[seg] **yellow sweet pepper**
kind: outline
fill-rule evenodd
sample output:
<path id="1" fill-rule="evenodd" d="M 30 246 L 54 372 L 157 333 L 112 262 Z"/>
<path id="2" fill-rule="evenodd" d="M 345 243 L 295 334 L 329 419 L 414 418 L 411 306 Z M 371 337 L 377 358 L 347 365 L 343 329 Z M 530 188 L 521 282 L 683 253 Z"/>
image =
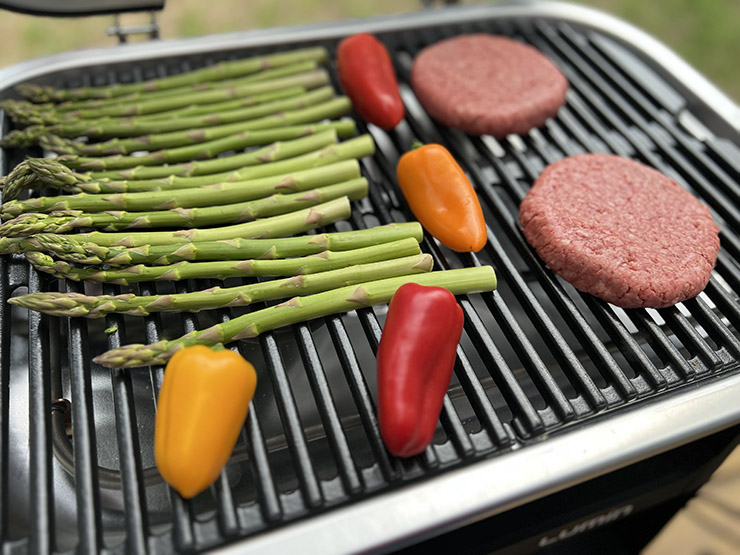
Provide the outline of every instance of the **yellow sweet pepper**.
<path id="1" fill-rule="evenodd" d="M 248 412 L 248 407 L 256 387 L 256 373 L 252 365 L 238 354 L 230 350 L 215 351 L 201 344 L 179 350 L 168 362 L 159 396 L 155 422 L 154 451 L 156 465 L 164 480 L 185 498 L 191 498 L 207 488 L 215 481 L 230 457 Z"/>

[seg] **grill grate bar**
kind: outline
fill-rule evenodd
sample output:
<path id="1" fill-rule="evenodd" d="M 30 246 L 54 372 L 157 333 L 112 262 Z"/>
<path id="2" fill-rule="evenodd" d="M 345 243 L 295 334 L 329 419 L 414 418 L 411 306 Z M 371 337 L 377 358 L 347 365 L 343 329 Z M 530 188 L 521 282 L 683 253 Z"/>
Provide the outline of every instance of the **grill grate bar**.
<path id="1" fill-rule="evenodd" d="M 347 491 L 353 494 L 358 493 L 363 488 L 343 429 L 319 355 L 309 329 L 307 325 L 293 326 L 311 388 L 317 401 L 317 405 L 328 439 L 335 454 L 340 476 Z"/>
<path id="2" fill-rule="evenodd" d="M 294 460 L 296 470 L 300 484 L 300 488 L 307 506 L 313 508 L 320 506 L 323 502 L 321 491 L 315 471 L 311 462 L 306 441 L 290 383 L 280 356 L 276 340 L 273 333 L 268 333 L 260 336 L 260 341 L 270 373 L 270 377 L 275 390 L 275 395 L 291 454 Z"/>
<path id="3" fill-rule="evenodd" d="M 221 472 L 219 478 L 211 489 L 216 495 L 218 523 L 221 534 L 226 538 L 233 537 L 237 535 L 239 531 L 239 525 L 237 511 L 226 469 L 224 468 Z M 231 318 L 223 311 L 219 311 L 221 316 L 220 320 L 222 323 L 227 321 Z M 235 352 L 239 353 L 238 346 L 234 346 L 231 350 Z M 213 285 L 208 282 L 208 286 Z M 202 287 L 197 288 L 202 290 Z"/>
<path id="4" fill-rule="evenodd" d="M 722 147 L 732 147 L 733 153 L 737 152 L 737 145 L 728 142 L 723 139 L 719 139 L 713 137 L 706 140 L 706 146 L 712 161 L 716 163 L 726 171 L 732 173 L 734 180 L 740 180 L 740 163 L 733 155 L 728 152 L 728 148 Z"/>
<path id="5" fill-rule="evenodd" d="M 88 341 L 86 324 L 78 318 L 70 318 L 69 323 L 69 335 L 68 345 L 73 413 L 72 422 L 76 501 L 77 505 L 78 549 L 84 553 L 97 553 L 102 545 L 100 501 L 97 470 L 97 449 L 96 444 L 89 356 L 86 348 Z M 68 290 L 78 292 L 83 288 L 79 285 L 68 282 Z"/>
<path id="6" fill-rule="evenodd" d="M 226 472 L 222 471 L 219 477 L 216 481 L 212 489 L 216 492 L 218 507 L 217 516 L 218 514 L 218 523 L 221 534 L 224 538 L 228 538 L 236 536 L 239 530 L 238 518 L 230 484 Z"/>
<path id="7" fill-rule="evenodd" d="M 701 297 L 697 297 L 683 303 L 690 311 L 692 315 L 714 341 L 719 345 L 725 346 L 736 357 L 740 357 L 740 342 L 727 328 L 720 319 Z"/>
<path id="8" fill-rule="evenodd" d="M 505 447 L 511 445 L 511 438 L 507 435 L 506 431 L 491 402 L 487 396 L 484 387 L 476 375 L 473 366 L 462 348 L 458 347 L 457 354 L 458 358 L 455 370 L 457 377 L 464 392 L 471 404 L 479 421 L 490 437 L 494 445 Z M 471 302 L 467 299 L 461 299 L 460 303 L 464 311 L 468 312 L 472 311 L 472 307 L 466 307 Z"/>
<path id="9" fill-rule="evenodd" d="M 555 118 L 548 119 L 545 125 L 551 136 L 555 137 L 555 141 L 566 154 L 571 155 L 575 155 L 583 152 L 600 153 L 608 152 L 608 147 L 601 141 L 596 139 L 594 135 L 589 133 L 572 112 L 570 107 L 567 102 L 561 108 Z M 552 129 L 556 129 L 561 133 L 567 136 L 572 136 L 584 148 L 578 148 L 571 143 L 563 140 L 559 140 L 555 133 L 553 133 Z"/>
<path id="10" fill-rule="evenodd" d="M 686 153 L 695 159 L 701 167 L 706 169 L 710 175 L 712 185 L 720 187 L 723 193 L 736 205 L 740 202 L 740 186 L 713 160 L 699 147 L 699 143 L 686 137 L 678 128 L 668 115 L 663 113 L 657 113 L 656 118 L 661 124 L 671 135 Z M 704 147 L 704 142 L 700 144 Z"/>
<path id="11" fill-rule="evenodd" d="M 233 502 L 230 484 L 225 467 L 208 491 L 211 496 L 209 500 L 215 510 L 215 524 L 221 535 L 226 538 L 234 535 L 238 530 L 238 519 L 236 513 L 236 508 Z M 205 531 L 208 524 L 200 522 L 193 516 L 197 509 L 197 502 L 189 500 L 186 504 L 194 535 L 194 546 L 202 545 L 205 538 Z M 191 280 L 175 283 L 175 291 L 180 294 L 199 290 L 215 285 L 206 280 Z M 199 313 L 181 313 L 185 333 L 205 328 L 200 323 L 201 318 Z M 230 318 L 223 309 L 216 312 L 222 323 Z M 234 346 L 231 350 L 238 350 Z"/>
<path id="12" fill-rule="evenodd" d="M 346 329 L 340 317 L 331 317 L 326 319 L 334 346 L 340 358 L 341 365 L 360 418 L 369 441 L 373 454 L 386 481 L 392 481 L 398 478 L 398 465 L 392 463 L 384 446 L 380 433 L 376 416 L 375 407 L 367 382 L 360 368 L 359 362 Z"/>
<path id="13" fill-rule="evenodd" d="M 268 457 L 268 453 L 264 436 L 260 424 L 258 414 L 251 402 L 246 422 L 246 430 L 247 446 L 254 469 L 259 497 L 259 501 L 263 516 L 268 523 L 277 522 L 284 516 L 280 504 L 279 495 Z"/>
<path id="14" fill-rule="evenodd" d="M 706 292 L 711 295 L 712 299 L 728 320 L 736 329 L 740 329 L 740 307 L 736 299 L 726 292 L 724 288 L 719 285 L 713 277 L 709 282 L 707 286 Z M 731 351 L 735 352 L 737 357 L 739 348 L 737 339 L 732 340 L 725 339 L 725 343 Z M 716 331 L 721 335 L 724 339 L 725 333 L 721 331 Z"/>
<path id="15" fill-rule="evenodd" d="M 576 418 L 576 411 L 550 372 L 534 346 L 520 325 L 509 307 L 502 297 L 494 294 L 485 298 L 489 307 L 510 343 L 515 346 L 518 356 L 528 371 L 529 376 L 537 386 L 540 393 L 548 402 L 565 423 Z M 507 280 L 513 281 L 513 276 L 506 270 L 504 274 Z M 499 268 L 502 264 L 502 260 L 498 260 Z M 491 240 L 489 235 L 489 245 Z"/>
<path id="16" fill-rule="evenodd" d="M 567 102 L 559 111 L 555 119 L 549 120 L 546 125 L 552 125 L 556 120 L 560 124 L 585 147 L 586 151 L 593 153 L 608 153 L 610 149 L 601 137 L 606 137 L 610 139 L 605 131 L 599 133 L 598 122 L 592 117 L 594 125 L 591 126 L 592 131 L 587 130 L 574 113 L 572 109 L 572 96 L 569 92 L 567 95 Z M 572 148 L 571 154 L 577 154 L 576 150 Z"/>
<path id="17" fill-rule="evenodd" d="M 704 340 L 696 329 L 676 307 L 666 308 L 658 311 L 658 312 L 665 322 L 669 325 L 683 345 L 687 348 L 692 356 L 698 356 L 710 370 L 714 371 L 718 370 L 722 367 L 723 363 L 721 359 L 717 354 Z"/>
<path id="18" fill-rule="evenodd" d="M 221 473 L 208 492 L 215 497 L 214 501 L 216 509 L 216 521 L 224 538 L 236 533 L 238 529 L 238 520 L 232 496 L 226 469 L 222 469 Z M 175 283 L 176 293 L 181 294 L 204 289 L 216 285 L 206 280 L 191 280 Z M 200 319 L 198 314 L 188 313 L 181 313 L 181 317 L 185 333 L 189 333 L 204 328 L 199 323 Z M 191 517 L 195 506 L 192 501 L 188 501 L 187 506 L 190 518 L 190 527 L 193 528 L 194 540 L 197 544 L 199 540 L 200 523 Z M 221 322 L 228 321 L 229 317 L 223 309 L 217 311 Z M 239 351 L 235 346 L 232 350 Z"/>
<path id="19" fill-rule="evenodd" d="M 47 317 L 31 310 L 28 317 L 29 405 L 29 413 L 30 487 L 31 512 L 30 517 L 30 552 L 39 554 L 52 552 L 55 547 L 54 528 L 53 486 L 51 440 L 51 388 L 48 361 L 48 334 Z M 32 293 L 41 291 L 40 277 L 35 269 L 29 269 L 28 291 Z"/>
<path id="20" fill-rule="evenodd" d="M 651 317 L 645 310 L 630 310 L 628 313 L 632 316 L 632 320 L 642 329 L 648 334 L 648 340 L 652 345 L 654 350 L 661 355 L 663 361 L 667 363 L 684 379 L 688 381 L 693 379 L 696 373 L 695 369 L 655 321 Z"/>
<path id="21" fill-rule="evenodd" d="M 667 385 L 666 379 L 655 366 L 636 340 L 629 332 L 624 325 L 609 308 L 592 296 L 585 295 L 581 297 L 608 334 L 611 340 L 615 342 L 620 351 L 638 376 L 645 378 L 648 384 L 657 391 L 665 389 Z"/>
<path id="22" fill-rule="evenodd" d="M 140 446 L 135 411 L 133 385 L 130 373 L 120 369 L 110 369 L 116 427 L 121 484 L 123 498 L 126 535 L 125 552 L 133 554 L 146 554 L 146 540 L 145 535 L 148 529 L 148 524 Z M 108 336 L 108 346 L 111 350 L 126 343 L 125 330 L 122 316 L 113 314 L 106 317 L 106 326 L 117 330 Z M 112 287 L 106 287 L 103 292 L 110 295 L 114 291 Z"/>
<path id="23" fill-rule="evenodd" d="M 514 423 L 518 425 L 519 431 L 525 436 L 536 435 L 544 431 L 545 423 L 525 393 L 520 382 L 496 345 L 484 324 L 474 310 L 465 311 L 465 326 L 468 334 L 484 362 L 492 378 L 514 412 Z M 500 303 L 500 295 L 496 292 L 483 296 L 489 306 Z"/>
<path id="24" fill-rule="evenodd" d="M 547 120 L 543 129 L 534 129 L 530 134 L 534 149 L 541 154 L 539 156 L 548 162 L 559 159 L 552 155 L 551 149 L 545 148 L 550 144 L 557 146 L 560 152 L 567 156 L 570 156 L 583 153 L 585 144 L 586 145 L 591 143 L 585 135 L 585 130 L 573 124 L 573 128 L 578 128 L 576 135 L 584 135 L 578 137 L 578 144 L 571 140 L 564 128 L 565 126 L 561 127 L 557 116 Z"/>
<path id="25" fill-rule="evenodd" d="M 446 394 L 443 400 L 443 407 L 440 416 L 440 421 L 442 426 L 447 433 L 448 437 L 456 448 L 460 458 L 467 458 L 471 456 L 475 450 L 472 442 L 463 424 L 455 407 L 448 394 Z"/>
<path id="26" fill-rule="evenodd" d="M 189 508 L 189 503 L 185 501 L 171 489 L 168 492 L 172 505 L 172 511 L 174 528 L 173 533 L 174 544 L 179 551 L 189 551 L 195 549 L 195 533 L 192 519 Z"/>
<path id="27" fill-rule="evenodd" d="M 733 291 L 737 292 L 740 285 L 740 269 L 721 249 L 718 256 L 717 267 L 719 272 L 731 287 Z"/>

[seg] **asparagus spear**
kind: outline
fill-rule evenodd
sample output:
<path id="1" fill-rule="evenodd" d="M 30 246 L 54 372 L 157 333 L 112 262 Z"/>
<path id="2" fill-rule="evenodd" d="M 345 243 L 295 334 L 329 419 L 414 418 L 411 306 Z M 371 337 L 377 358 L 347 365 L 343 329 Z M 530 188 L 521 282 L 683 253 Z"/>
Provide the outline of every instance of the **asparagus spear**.
<path id="1" fill-rule="evenodd" d="M 23 162 L 15 167 L 8 175 L 0 179 L 0 187 L 2 187 L 3 199 L 6 200 L 14 198 L 23 190 L 33 187 L 38 180 L 36 175 L 26 163 Z M 67 191 L 74 190 L 67 185 L 61 183 L 59 188 Z"/>
<path id="2" fill-rule="evenodd" d="M 251 106 L 269 101 L 287 98 L 307 93 L 306 87 L 291 87 L 249 97 L 241 97 L 214 103 L 204 104 L 192 104 L 188 106 L 151 114 L 136 116 L 138 121 L 158 121 L 169 120 L 184 117 L 188 117 L 229 111 Z"/>
<path id="3" fill-rule="evenodd" d="M 4 219 L 28 212 L 76 211 L 101 212 L 108 210 L 147 211 L 157 211 L 190 208 L 202 206 L 231 204 L 260 198 L 273 193 L 301 191 L 354 178 L 360 176 L 360 168 L 357 160 L 349 159 L 325 166 L 247 181 L 225 182 L 198 187 L 160 191 L 103 195 L 83 193 L 79 194 L 32 198 L 27 200 L 13 200 L 2 204 L 2 215 Z"/>
<path id="4" fill-rule="evenodd" d="M 306 73 L 294 77 L 298 84 L 292 85 L 289 80 L 286 87 L 272 89 L 280 85 L 279 80 L 268 81 L 266 86 L 254 87 L 260 83 L 251 84 L 255 89 L 269 89 L 263 92 L 259 91 L 249 94 L 249 90 L 243 90 L 248 84 L 241 87 L 226 87 L 222 90 L 202 91 L 198 94 L 212 93 L 210 98 L 196 97 L 194 92 L 169 98 L 146 100 L 145 112 L 158 110 L 150 113 L 126 114 L 126 110 L 131 109 L 129 105 L 117 101 L 114 105 L 94 109 L 59 112 L 42 108 L 29 102 L 10 99 L 0 102 L 0 107 L 4 109 L 15 123 L 34 126 L 49 126 L 68 123 L 85 123 L 92 125 L 106 121 L 128 119 L 135 116 L 137 121 L 150 120 L 160 120 L 207 113 L 222 110 L 255 105 L 259 103 L 304 94 L 308 89 L 321 86 L 319 75 L 311 79 Z M 133 104 L 134 111 L 138 111 L 138 104 Z M 80 117 L 82 112 L 91 117 Z M 219 100 L 219 94 L 223 99 Z"/>
<path id="5" fill-rule="evenodd" d="M 89 156 L 98 156 L 116 154 L 128 154 L 138 151 L 152 151 L 207 142 L 245 131 L 274 129 L 280 127 L 303 125 L 341 117 L 346 115 L 353 109 L 349 98 L 343 96 L 310 107 L 287 111 L 251 120 L 204 127 L 188 128 L 171 132 L 157 132 L 127 139 L 115 138 L 105 142 L 93 143 L 72 142 L 67 144 L 75 146 L 75 154 Z"/>
<path id="6" fill-rule="evenodd" d="M 21 189 L 35 186 L 37 181 L 42 181 L 44 185 L 56 187 L 68 193 L 83 192 L 93 194 L 172 190 L 232 181 L 243 181 L 327 165 L 343 160 L 373 155 L 374 143 L 371 137 L 366 134 L 335 144 L 330 144 L 319 149 L 282 160 L 285 151 L 282 151 L 277 161 L 264 163 L 260 165 L 247 165 L 232 171 L 187 177 L 173 175 L 159 179 L 108 181 L 85 181 L 91 179 L 85 174 L 79 174 L 52 159 L 28 159 L 15 167 L 28 166 L 37 179 L 28 181 L 9 181 L 4 196 L 8 200 L 16 197 Z M 320 138 L 319 134 L 289 142 L 295 143 L 309 139 Z M 245 163 L 250 161 L 243 155 L 238 155 Z M 216 162 L 230 160 L 227 158 L 217 158 Z M 257 153 L 265 149 L 248 153 L 254 161 L 253 152 Z M 6 193 L 12 188 L 13 196 Z M 148 166 L 143 169 L 156 169 Z"/>
<path id="7" fill-rule="evenodd" d="M 0 236 L 9 237 L 29 236 L 39 233 L 66 233 L 79 228 L 90 228 L 108 231 L 118 231 L 134 229 L 181 228 L 239 223 L 282 214 L 309 207 L 345 196 L 352 200 L 358 200 L 366 196 L 368 191 L 367 179 L 358 178 L 347 181 L 291 194 L 276 194 L 255 200 L 224 205 L 146 212 L 111 211 L 98 213 L 85 213 L 80 211 L 54 212 L 47 214 L 27 213 L 6 222 L 0 226 Z"/>
<path id="8" fill-rule="evenodd" d="M 233 150 L 238 151 L 251 146 L 264 145 L 272 142 L 298 138 L 330 129 L 335 130 L 340 137 L 349 138 L 355 133 L 355 120 L 347 119 L 338 121 L 297 126 L 289 126 L 266 130 L 246 131 L 222 138 L 198 144 L 150 152 L 141 156 L 113 156 L 97 158 L 81 157 L 72 155 L 60 157 L 59 161 L 72 168 L 87 170 L 117 170 L 142 166 L 151 166 L 214 158 L 219 154 Z M 64 138 L 41 137 L 40 141 L 43 147 L 56 152 L 65 152 Z"/>
<path id="9" fill-rule="evenodd" d="M 116 137 L 133 137 L 154 133 L 161 133 L 251 120 L 288 110 L 304 108 L 331 99 L 333 95 L 333 88 L 326 86 L 304 93 L 259 103 L 253 102 L 246 106 L 228 110 L 219 109 L 215 106 L 205 113 L 187 116 L 183 109 L 178 113 L 167 112 L 163 114 L 171 114 L 168 118 L 156 120 L 140 116 L 128 118 L 111 118 L 98 120 L 66 121 L 49 126 L 37 125 L 11 131 L 0 142 L 1 147 L 28 147 L 37 144 L 41 135 L 54 135 L 71 138 L 84 136 L 91 138 Z"/>
<path id="10" fill-rule="evenodd" d="M 19 85 L 17 89 L 23 96 L 30 98 L 35 102 L 60 101 L 93 98 L 109 98 L 134 93 L 169 89 L 191 84 L 216 81 L 253 73 L 266 69 L 294 63 L 303 60 L 313 60 L 324 63 L 328 58 L 328 53 L 324 47 L 313 47 L 240 60 L 223 62 L 201 69 L 177 75 L 131 84 L 115 84 L 97 87 L 69 89 L 58 89 L 30 84 Z"/>
<path id="11" fill-rule="evenodd" d="M 54 159 L 28 158 L 18 164 L 1 182 L 3 196 L 3 200 L 7 201 L 15 198 L 24 190 L 38 187 L 51 186 L 65 192 L 80 192 L 78 185 L 82 181 L 90 179 L 85 175 L 76 173 Z"/>
<path id="12" fill-rule="evenodd" d="M 285 237 L 336 222 L 349 216 L 351 212 L 350 201 L 345 196 L 310 208 L 241 224 L 213 228 L 170 231 L 126 232 L 91 232 L 68 235 L 69 240 L 81 243 L 95 243 L 101 246 L 141 247 L 147 245 L 170 245 L 194 242 L 230 240 L 236 238 L 260 238 Z"/>
<path id="13" fill-rule="evenodd" d="M 129 103 L 136 100 L 147 100 L 158 99 L 195 92 L 233 87 L 255 82 L 272 80 L 297 74 L 310 72 L 318 69 L 318 63 L 312 59 L 266 70 L 241 77 L 225 80 L 186 85 L 175 88 L 157 91 L 142 91 L 116 97 L 104 99 L 89 99 L 59 103 L 35 104 L 38 109 L 57 112 L 62 117 L 64 113 L 80 110 L 101 108 L 123 103 Z"/>
<path id="14" fill-rule="evenodd" d="M 97 177 L 98 181 L 94 181 L 94 174 L 77 173 L 54 158 L 29 158 L 20 163 L 6 179 L 4 194 L 5 201 L 15 198 L 22 188 L 30 186 L 26 181 L 15 182 L 12 176 L 15 171 L 24 172 L 27 168 L 46 186 L 56 187 L 67 192 L 78 192 L 78 189 L 89 193 L 126 192 L 129 180 L 136 180 L 141 186 L 141 190 L 159 189 L 165 184 L 196 186 L 230 180 L 241 180 L 316 166 L 317 164 L 274 166 L 274 170 L 246 170 L 258 165 L 265 165 L 310 153 L 317 158 L 327 157 L 335 160 L 372 154 L 375 145 L 368 136 L 359 136 L 337 151 L 317 150 L 337 142 L 336 130 L 330 129 L 322 132 L 292 140 L 279 142 L 241 154 L 209 160 L 155 167 L 143 166 L 120 172 L 105 172 L 125 181 L 110 182 L 108 176 Z M 202 179 L 190 179 L 200 175 Z M 202 178 L 208 174 L 212 178 Z"/>
<path id="15" fill-rule="evenodd" d="M 330 127 L 313 135 L 285 141 L 277 141 L 260 149 L 234 155 L 207 160 L 194 160 L 181 164 L 172 164 L 154 167 L 140 165 L 122 170 L 100 171 L 92 171 L 87 174 L 91 180 L 103 179 L 124 180 L 138 180 L 164 178 L 172 176 L 189 177 L 223 172 L 240 168 L 246 166 L 250 166 L 287 159 L 337 142 L 340 132 L 338 128 Z M 346 122 L 335 122 L 342 125 L 342 135 L 351 135 L 350 127 L 354 128 L 354 124 L 348 126 Z"/>
<path id="16" fill-rule="evenodd" d="M 323 251 L 317 254 L 301 257 L 271 260 L 267 259 L 251 259 L 238 261 L 180 262 L 171 265 L 155 266 L 136 265 L 119 269 L 102 270 L 93 268 L 81 268 L 73 266 L 65 261 L 57 260 L 46 254 L 32 251 L 25 254 L 26 258 L 39 270 L 63 279 L 111 283 L 125 285 L 138 282 L 164 280 L 173 281 L 189 279 L 208 278 L 223 280 L 232 277 L 259 276 L 292 276 L 320 272 L 352 265 L 372 262 L 419 254 L 419 243 L 409 237 L 395 242 L 346 251 Z"/>
<path id="17" fill-rule="evenodd" d="M 184 347 L 197 344 L 212 346 L 228 343 L 239 339 L 252 338 L 276 328 L 330 315 L 388 302 L 399 287 L 406 283 L 417 283 L 422 285 L 445 287 L 456 295 L 495 290 L 496 286 L 495 273 L 490 266 L 477 267 L 425 273 L 421 274 L 383 279 L 339 288 L 303 297 L 295 297 L 278 305 L 255 311 L 203 330 L 192 332 L 174 340 L 164 340 L 148 345 L 137 344 L 125 345 L 109 351 L 93 359 L 95 363 L 108 367 L 125 368 L 164 364 L 175 352 Z"/>
<path id="18" fill-rule="evenodd" d="M 81 110 L 91 110 L 102 109 L 123 104 L 127 104 L 140 100 L 152 101 L 168 97 L 179 96 L 210 90 L 231 88 L 259 81 L 271 80 L 301 73 L 305 73 L 316 70 L 318 64 L 314 61 L 306 61 L 261 72 L 245 77 L 222 81 L 190 85 L 161 91 L 132 93 L 128 95 L 105 99 L 98 99 L 66 102 L 59 104 L 49 103 L 37 104 L 26 101 L 11 100 L 3 101 L 0 105 L 6 108 L 12 117 L 16 116 L 23 119 L 28 123 L 74 122 L 77 118 L 71 118 L 66 115 L 71 112 L 77 113 Z M 105 117 L 86 121 L 103 121 L 111 118 Z"/>
<path id="19" fill-rule="evenodd" d="M 28 251 L 37 250 L 41 248 L 36 245 L 34 237 L 20 237 L 14 238 L 4 237 L 0 237 L 0 254 L 21 254 Z"/>
<path id="20" fill-rule="evenodd" d="M 57 316 L 99 318 L 111 313 L 122 313 L 137 316 L 146 316 L 155 312 L 196 312 L 202 310 L 241 306 L 298 295 L 306 295 L 363 282 L 430 271 L 434 263 L 431 255 L 423 253 L 415 255 L 377 262 L 356 265 L 315 273 L 227 288 L 215 287 L 201 291 L 177 294 L 146 296 L 138 296 L 131 294 L 92 296 L 76 293 L 42 292 L 23 295 L 9 299 L 11 304 Z"/>
<path id="21" fill-rule="evenodd" d="M 44 135 L 46 130 L 57 125 L 86 127 L 115 122 L 122 124 L 133 119 L 138 122 L 150 122 L 176 119 L 183 117 L 200 116 L 248 107 L 254 107 L 264 103 L 306 94 L 306 87 L 289 87 L 280 90 L 239 98 L 217 103 L 202 105 L 191 105 L 184 107 L 152 114 L 129 117 L 111 117 L 80 121 L 74 120 L 56 121 L 50 121 L 38 116 L 32 107 L 11 99 L 0 102 L 0 108 L 4 108 L 14 123 L 30 126 L 21 130 L 14 130 L 4 137 L 3 142 L 0 146 L 32 146 L 38 142 L 38 137 Z"/>
<path id="22" fill-rule="evenodd" d="M 156 113 L 197 104 L 209 104 L 283 89 L 291 87 L 303 87 L 307 89 L 312 89 L 329 84 L 328 74 L 323 68 L 313 71 L 267 81 L 254 82 L 232 87 L 202 91 L 198 91 L 148 100 L 144 97 L 140 100 L 116 103 L 110 106 L 72 111 L 62 113 L 34 110 L 33 105 L 23 107 L 27 113 L 18 112 L 17 117 L 36 118 L 37 123 L 55 123 L 61 120 L 88 119 L 95 119 L 107 117 L 121 117 Z M 21 106 L 17 103 L 16 108 Z"/>
<path id="23" fill-rule="evenodd" d="M 370 229 L 270 239 L 245 239 L 239 238 L 228 240 L 166 245 L 146 245 L 136 248 L 108 247 L 71 240 L 69 236 L 60 234 L 38 234 L 27 241 L 18 241 L 11 252 L 19 253 L 28 250 L 50 253 L 60 259 L 83 264 L 104 264 L 110 266 L 129 266 L 137 264 L 166 265 L 185 260 L 190 261 L 257 259 L 274 259 L 315 254 L 324 250 L 343 251 L 410 238 L 420 242 L 423 236 L 422 227 L 416 222 L 382 225 Z"/>

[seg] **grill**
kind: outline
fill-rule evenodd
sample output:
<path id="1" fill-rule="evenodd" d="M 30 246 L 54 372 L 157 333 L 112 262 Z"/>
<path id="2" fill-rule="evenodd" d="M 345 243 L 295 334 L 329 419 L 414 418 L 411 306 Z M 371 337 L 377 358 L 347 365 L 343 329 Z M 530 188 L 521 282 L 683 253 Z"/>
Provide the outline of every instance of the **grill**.
<path id="1" fill-rule="evenodd" d="M 385 306 L 313 321 L 239 342 L 238 349 L 258 369 L 259 388 L 231 461 L 213 488 L 187 503 L 163 485 L 152 463 L 153 414 L 164 370 L 112 371 L 91 364 L 91 356 L 125 343 L 172 337 L 234 317 L 236 309 L 168 317 L 108 317 L 103 321 L 53 318 L 12 308 L 5 301 L 14 294 L 44 290 L 92 291 L 91 286 L 53 280 L 33 270 L 20 256 L 0 257 L 0 535 L 5 553 L 91 552 L 124 553 L 200 551 L 218 547 L 267 552 L 427 551 L 444 546 L 463 552 L 573 548 L 576 538 L 592 542 L 629 527 L 614 546 L 643 543 L 703 483 L 740 437 L 740 299 L 740 110 L 674 56 L 635 29 L 592 10 L 548 3 L 539 5 L 450 8 L 395 18 L 256 32 L 99 51 L 65 54 L 0 72 L 0 88 L 7 97 L 12 84 L 26 80 L 66 87 L 135 81 L 182 72 L 227 59 L 318 43 L 333 51 L 339 37 L 362 30 L 376 32 L 392 53 L 408 115 L 392 134 L 370 126 L 378 154 L 361 162 L 372 187 L 369 199 L 354 203 L 352 219 L 328 230 L 360 228 L 412 219 L 395 184 L 394 165 L 414 138 L 447 145 L 470 176 L 480 196 L 489 227 L 487 247 L 478 254 L 452 254 L 427 236 L 422 244 L 440 269 L 492 263 L 500 279 L 497 292 L 459 297 L 466 320 L 455 369 L 433 445 L 423 455 L 404 461 L 389 456 L 382 445 L 375 415 L 375 353 L 382 328 Z M 672 177 L 707 203 L 721 228 L 722 251 L 709 284 L 701 296 L 666 310 L 622 310 L 580 293 L 550 273 L 528 247 L 518 227 L 517 206 L 544 165 L 579 152 L 609 152 L 638 159 Z M 408 83 L 411 61 L 420 48 L 444 38 L 471 31 L 504 34 L 534 45 L 558 65 L 571 83 L 566 106 L 542 128 L 503 140 L 471 136 L 437 125 L 424 113 Z M 184 292 L 217 284 L 201 280 L 132 287 L 139 294 Z M 5 174 L 26 155 L 41 155 L 41 151 L 9 150 L 1 153 L 0 168 Z M 3 115 L 2 132 L 12 126 Z"/>

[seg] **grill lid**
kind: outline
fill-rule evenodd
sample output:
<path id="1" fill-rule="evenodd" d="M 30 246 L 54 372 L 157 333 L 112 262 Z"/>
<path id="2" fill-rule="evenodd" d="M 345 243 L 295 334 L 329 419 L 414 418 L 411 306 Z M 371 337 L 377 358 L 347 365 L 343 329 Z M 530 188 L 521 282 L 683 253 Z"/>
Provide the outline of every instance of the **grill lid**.
<path id="1" fill-rule="evenodd" d="M 66 16 L 71 17 L 140 11 L 163 10 L 165 0 L 0 0 L 0 8 L 23 13 L 42 16 Z"/>

